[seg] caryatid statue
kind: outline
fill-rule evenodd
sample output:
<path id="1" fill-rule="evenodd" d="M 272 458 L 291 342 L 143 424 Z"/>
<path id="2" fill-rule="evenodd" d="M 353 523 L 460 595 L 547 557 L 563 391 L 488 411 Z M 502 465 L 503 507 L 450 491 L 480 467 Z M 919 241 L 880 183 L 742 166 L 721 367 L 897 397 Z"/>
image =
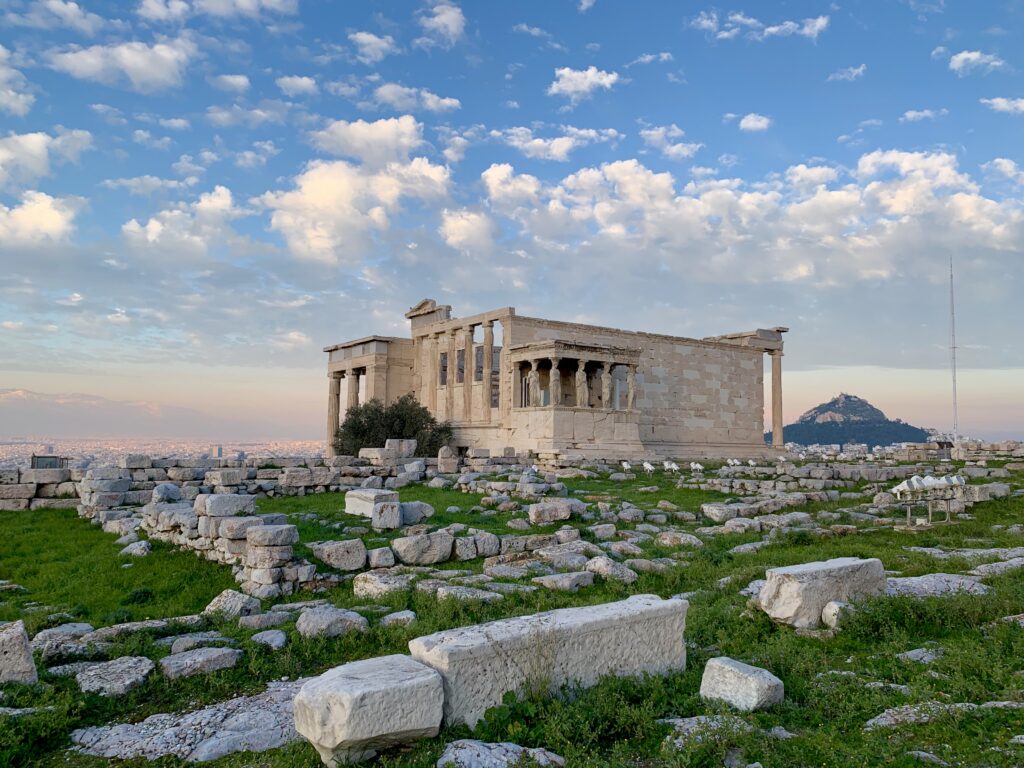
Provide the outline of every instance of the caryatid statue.
<path id="1" fill-rule="evenodd" d="M 527 385 L 529 401 L 529 405 L 533 407 L 538 407 L 542 404 L 541 399 L 540 381 L 539 372 L 534 364 L 527 375 Z"/>
<path id="2" fill-rule="evenodd" d="M 582 363 L 580 364 L 575 376 L 576 392 L 576 407 L 589 407 L 589 390 L 586 371 Z"/>

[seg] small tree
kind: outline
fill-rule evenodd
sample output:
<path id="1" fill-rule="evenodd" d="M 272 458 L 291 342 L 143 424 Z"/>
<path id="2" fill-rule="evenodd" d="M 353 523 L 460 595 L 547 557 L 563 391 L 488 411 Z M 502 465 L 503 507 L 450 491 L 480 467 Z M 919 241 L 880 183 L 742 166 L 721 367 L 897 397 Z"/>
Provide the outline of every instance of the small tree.
<path id="1" fill-rule="evenodd" d="M 426 408 L 419 404 L 414 395 L 406 394 L 388 406 L 376 399 L 350 408 L 336 434 L 335 449 L 340 455 L 357 455 L 359 450 L 366 447 L 375 448 L 383 447 L 387 438 L 415 439 L 417 443 L 416 456 L 436 456 L 440 448 L 448 444 L 452 438 L 452 429 L 450 423 L 437 421 Z"/>

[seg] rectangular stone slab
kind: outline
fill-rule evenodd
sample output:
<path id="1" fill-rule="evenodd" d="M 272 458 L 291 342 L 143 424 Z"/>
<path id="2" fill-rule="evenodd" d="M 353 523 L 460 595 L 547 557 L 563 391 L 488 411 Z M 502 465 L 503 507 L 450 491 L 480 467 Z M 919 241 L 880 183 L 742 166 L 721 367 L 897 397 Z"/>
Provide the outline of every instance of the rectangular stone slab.
<path id="1" fill-rule="evenodd" d="M 823 608 L 831 601 L 852 601 L 880 594 L 885 590 L 886 582 L 884 567 L 878 558 L 865 559 L 850 557 L 832 559 L 770 569 L 766 570 L 766 581 L 758 596 L 758 604 L 772 619 L 799 628 L 815 628 L 819 626 Z"/>
<path id="2" fill-rule="evenodd" d="M 653 595 L 636 595 L 622 601 L 586 607 L 561 609 L 440 632 L 412 640 L 409 645 L 412 657 L 438 670 L 444 681 L 446 723 L 476 725 L 487 709 L 500 704 L 506 691 L 521 692 L 537 684 L 553 692 L 568 682 L 591 686 L 605 675 L 629 676 L 644 673 L 660 674 L 685 668 L 686 657 L 684 635 L 688 602 L 680 599 L 662 599 Z"/>
<path id="3" fill-rule="evenodd" d="M 398 504 L 399 496 L 395 491 L 379 489 L 360 488 L 348 491 L 345 496 L 345 513 L 355 515 L 372 519 L 374 508 L 381 504 Z"/>
<path id="4" fill-rule="evenodd" d="M 331 669 L 303 685 L 293 703 L 296 730 L 316 748 L 325 764 L 333 766 L 372 758 L 378 749 L 436 735 L 441 724 L 443 691 L 441 678 L 436 671 L 404 655 L 392 655 L 348 663 Z"/>

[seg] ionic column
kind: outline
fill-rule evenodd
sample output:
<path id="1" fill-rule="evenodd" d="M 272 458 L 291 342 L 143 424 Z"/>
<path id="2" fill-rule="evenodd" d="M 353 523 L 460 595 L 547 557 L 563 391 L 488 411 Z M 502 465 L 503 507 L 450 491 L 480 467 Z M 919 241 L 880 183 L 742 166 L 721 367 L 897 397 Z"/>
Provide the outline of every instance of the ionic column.
<path id="1" fill-rule="evenodd" d="M 557 357 L 550 357 L 551 366 L 551 370 L 549 382 L 549 387 L 551 406 L 561 405 L 562 398 L 561 377 L 558 367 L 561 359 Z"/>
<path id="2" fill-rule="evenodd" d="M 454 395 L 457 366 L 456 335 L 454 330 L 447 332 L 448 369 L 446 387 L 446 411 L 445 418 L 450 421 L 454 421 Z"/>
<path id="3" fill-rule="evenodd" d="M 328 411 L 327 420 L 327 439 L 326 456 L 332 456 L 336 455 L 334 444 L 337 430 L 339 425 L 340 413 L 341 372 L 330 373 L 329 382 Z"/>
<path id="4" fill-rule="evenodd" d="M 482 413 L 485 421 L 489 422 L 491 418 L 492 384 L 493 352 L 494 341 L 493 334 L 493 321 L 484 322 L 483 353 L 482 398 Z"/>
<path id="5" fill-rule="evenodd" d="M 475 365 L 475 358 L 473 354 L 473 326 L 469 325 L 464 328 L 464 345 L 463 388 L 463 421 L 468 422 L 472 421 L 472 384 Z"/>
<path id="6" fill-rule="evenodd" d="M 425 372 L 423 378 L 425 405 L 432 414 L 436 416 L 438 379 L 439 379 L 439 366 L 437 336 L 433 335 L 424 336 L 424 342 L 426 361 Z"/>
<path id="7" fill-rule="evenodd" d="M 636 365 L 630 364 L 627 368 L 627 399 L 626 406 L 627 410 L 632 410 L 635 408 L 636 394 Z"/>
<path id="8" fill-rule="evenodd" d="M 783 355 L 782 350 L 775 350 L 770 353 L 772 365 L 772 448 L 784 448 L 783 423 L 782 378 L 782 370 L 781 363 Z"/>
<path id="9" fill-rule="evenodd" d="M 612 368 L 614 364 L 610 361 L 606 361 L 602 363 L 602 379 L 601 386 L 602 408 L 608 411 L 611 407 L 612 379 Z"/>

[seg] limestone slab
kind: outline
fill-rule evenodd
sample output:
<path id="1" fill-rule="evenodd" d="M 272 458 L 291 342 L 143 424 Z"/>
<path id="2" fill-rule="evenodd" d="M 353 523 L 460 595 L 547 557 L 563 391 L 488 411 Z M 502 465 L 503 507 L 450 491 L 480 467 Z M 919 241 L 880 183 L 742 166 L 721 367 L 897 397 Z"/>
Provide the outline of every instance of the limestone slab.
<path id="1" fill-rule="evenodd" d="M 332 766 L 370 759 L 380 749 L 422 738 L 430 738 L 438 733 L 443 714 L 443 689 L 441 677 L 435 670 L 404 655 L 392 655 L 344 664 L 306 682 L 294 699 L 295 729 L 316 748 L 325 764 Z"/>
<path id="2" fill-rule="evenodd" d="M 38 676 L 29 640 L 23 622 L 19 620 L 0 627 L 0 684 L 13 682 L 20 683 L 34 683 L 38 681 Z"/>
<path id="3" fill-rule="evenodd" d="M 723 702 L 741 711 L 749 712 L 770 707 L 781 702 L 784 697 L 784 683 L 769 671 L 726 657 L 715 657 L 707 662 L 702 678 L 700 689 L 701 699 Z"/>
<path id="4" fill-rule="evenodd" d="M 652 595 L 636 595 L 622 601 L 586 607 L 562 609 L 449 630 L 414 639 L 408 644 L 413 657 L 439 671 L 444 681 L 446 722 L 475 725 L 489 707 L 498 705 L 507 691 L 522 691 L 532 685 L 546 685 L 553 691 L 572 681 L 589 687 L 604 675 L 660 674 L 685 668 L 684 630 L 688 602 L 677 599 L 663 599 Z"/>
<path id="5" fill-rule="evenodd" d="M 885 590 L 886 578 L 881 560 L 844 557 L 766 570 L 766 581 L 758 596 L 758 605 L 774 620 L 799 628 L 811 629 L 819 626 L 824 606 L 832 601 L 852 601 L 881 594 Z"/>

